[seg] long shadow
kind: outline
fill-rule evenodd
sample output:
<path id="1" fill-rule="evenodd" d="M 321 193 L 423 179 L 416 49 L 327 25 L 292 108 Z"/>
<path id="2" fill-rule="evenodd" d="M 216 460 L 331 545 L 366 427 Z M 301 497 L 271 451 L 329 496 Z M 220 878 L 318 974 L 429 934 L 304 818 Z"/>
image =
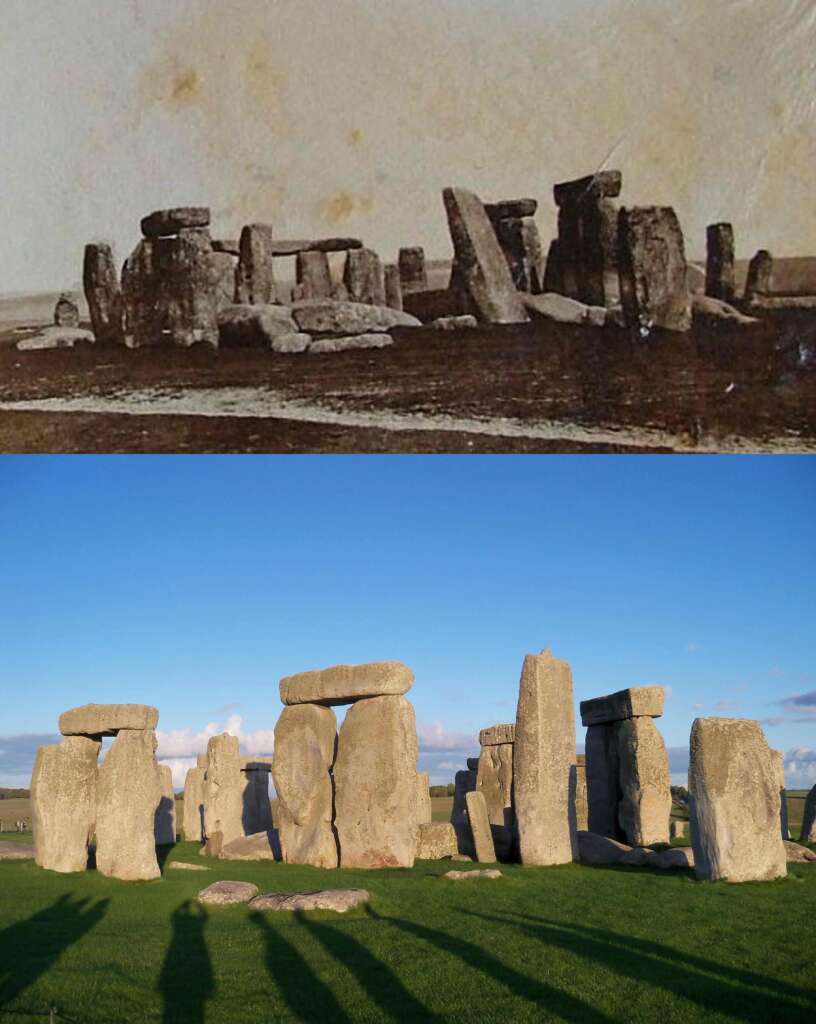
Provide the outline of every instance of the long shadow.
<path id="1" fill-rule="evenodd" d="M 596 1009 L 583 1000 L 546 983 L 523 974 L 503 962 L 478 945 L 445 932 L 432 929 L 414 922 L 396 918 L 380 918 L 375 911 L 369 910 L 371 916 L 392 925 L 429 943 L 444 952 L 457 957 L 469 966 L 492 978 L 517 996 L 526 1000 L 551 1015 L 576 1024 L 616 1024 L 615 1019 Z"/>
<path id="2" fill-rule="evenodd" d="M 285 939 L 278 930 L 271 925 L 262 913 L 250 912 L 249 919 L 261 932 L 264 939 L 266 965 L 269 973 L 293 1013 L 305 1021 L 347 1022 L 349 1018 L 329 986 L 314 972 L 294 946 Z"/>
<path id="3" fill-rule="evenodd" d="M 188 899 L 174 911 L 171 921 L 172 934 L 156 987 L 163 997 L 162 1024 L 204 1024 L 205 1003 L 212 997 L 216 988 L 211 961 L 204 937 L 207 914 L 205 908 Z"/>
<path id="4" fill-rule="evenodd" d="M 0 1004 L 8 1004 L 55 964 L 63 952 L 93 928 L 107 912 L 109 900 L 105 899 L 92 903 L 89 898 L 74 899 L 71 893 L 60 897 L 50 906 L 0 932 Z"/>
<path id="5" fill-rule="evenodd" d="M 354 974 L 360 984 L 382 1011 L 396 1021 L 412 1020 L 435 1021 L 439 1019 L 437 1015 L 430 1012 L 404 985 L 397 974 L 386 964 L 377 958 L 360 942 L 344 932 L 326 923 L 307 919 L 304 914 L 298 914 L 298 918 L 306 929 L 313 934 L 329 953 Z"/>
<path id="6" fill-rule="evenodd" d="M 816 999 L 804 989 L 750 971 L 732 967 L 649 940 L 644 940 L 593 927 L 559 922 L 521 914 L 507 916 L 491 915 L 463 909 L 463 913 L 491 924 L 514 925 L 529 937 L 560 948 L 600 964 L 621 975 L 680 996 L 710 1011 L 726 1015 L 752 1024 L 801 1019 L 804 1009 L 801 1002 L 790 1001 L 804 999 L 816 1007 Z"/>

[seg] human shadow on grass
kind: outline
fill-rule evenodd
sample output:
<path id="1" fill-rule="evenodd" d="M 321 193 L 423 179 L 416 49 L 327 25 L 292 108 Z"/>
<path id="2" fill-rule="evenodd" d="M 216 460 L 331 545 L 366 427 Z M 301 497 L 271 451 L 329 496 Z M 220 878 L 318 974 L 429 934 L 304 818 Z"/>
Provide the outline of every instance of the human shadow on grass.
<path id="1" fill-rule="evenodd" d="M 53 904 L 24 920 L 9 926 L 0 933 L 0 1005 L 9 1003 L 53 967 L 63 952 L 94 928 L 107 911 L 109 900 L 105 899 L 93 903 L 89 898 L 75 899 L 71 893 L 58 898 Z"/>
<path id="2" fill-rule="evenodd" d="M 479 945 L 444 931 L 436 930 L 409 920 L 389 917 L 381 918 L 373 909 L 369 909 L 369 915 L 427 942 L 443 952 L 458 958 L 470 967 L 490 977 L 518 997 L 564 1021 L 585 1024 L 615 1024 L 616 1019 L 591 1006 L 588 1002 L 547 983 L 528 976 L 510 966 Z"/>
<path id="3" fill-rule="evenodd" d="M 204 935 L 207 918 L 205 907 L 186 899 L 173 913 L 171 921 L 172 934 L 159 977 L 157 988 L 163 999 L 162 1024 L 204 1024 L 205 1003 L 213 996 L 216 988 L 211 961 Z"/>
<path id="4" fill-rule="evenodd" d="M 620 975 L 682 997 L 712 1013 L 718 1013 L 752 1024 L 802 1019 L 805 1009 L 801 1000 L 816 1008 L 814 996 L 803 989 L 751 971 L 733 967 L 667 946 L 656 941 L 640 939 L 599 928 L 550 920 L 525 914 L 493 915 L 463 909 L 462 913 L 491 924 L 513 925 L 529 937 L 595 962 Z"/>
<path id="5" fill-rule="evenodd" d="M 249 914 L 249 919 L 261 932 L 265 945 L 265 959 L 268 972 L 293 1014 L 306 1021 L 346 1022 L 350 1019 L 341 1006 L 331 989 L 314 971 L 295 947 L 285 939 L 280 930 L 269 923 L 264 914 L 256 911 Z"/>

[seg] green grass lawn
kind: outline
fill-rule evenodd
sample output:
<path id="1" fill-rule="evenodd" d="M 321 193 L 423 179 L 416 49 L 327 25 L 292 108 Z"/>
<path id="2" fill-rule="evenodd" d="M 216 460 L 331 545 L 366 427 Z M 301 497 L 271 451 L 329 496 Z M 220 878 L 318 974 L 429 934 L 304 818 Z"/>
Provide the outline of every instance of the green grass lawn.
<path id="1" fill-rule="evenodd" d="M 786 881 L 737 885 L 696 883 L 689 872 L 658 873 L 646 869 L 569 866 L 543 869 L 502 866 L 503 880 L 454 884 L 439 878 L 451 862 L 421 862 L 413 870 L 330 871 L 262 862 L 212 862 L 199 857 L 193 844 L 179 844 L 168 853 L 163 880 L 150 883 L 118 883 L 92 871 L 68 876 L 45 872 L 30 862 L 0 862 L 0 1008 L 41 1011 L 52 1004 L 80 1024 L 153 1021 L 265 1024 L 272 1021 L 492 1021 L 649 1022 L 774 1022 L 811 1020 L 816 1012 L 816 967 L 811 940 L 816 902 L 816 865 L 793 865 Z M 198 889 L 221 877 L 253 881 L 264 891 L 346 886 L 369 888 L 371 905 L 344 915 L 251 913 L 245 906 L 205 909 L 194 900 Z M 207 873 L 167 869 L 177 858 L 209 866 Z"/>

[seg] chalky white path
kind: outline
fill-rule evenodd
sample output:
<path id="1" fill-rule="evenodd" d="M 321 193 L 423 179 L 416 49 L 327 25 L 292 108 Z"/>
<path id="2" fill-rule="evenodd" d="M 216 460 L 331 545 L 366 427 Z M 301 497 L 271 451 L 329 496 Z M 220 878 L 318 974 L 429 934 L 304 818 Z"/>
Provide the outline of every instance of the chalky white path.
<path id="1" fill-rule="evenodd" d="M 696 441 L 656 429 L 639 427 L 587 426 L 556 420 L 526 421 L 500 417 L 478 418 L 449 415 L 370 410 L 357 410 L 287 398 L 264 388 L 238 387 L 216 389 L 194 388 L 179 390 L 155 388 L 125 390 L 103 395 L 87 395 L 0 402 L 0 410 L 98 414 L 155 415 L 281 419 L 300 422 L 395 431 L 447 431 L 493 437 L 628 446 L 669 448 L 677 452 L 715 453 L 816 453 L 816 442 L 803 440 L 793 433 L 761 441 L 736 437 L 718 438 L 702 436 Z"/>

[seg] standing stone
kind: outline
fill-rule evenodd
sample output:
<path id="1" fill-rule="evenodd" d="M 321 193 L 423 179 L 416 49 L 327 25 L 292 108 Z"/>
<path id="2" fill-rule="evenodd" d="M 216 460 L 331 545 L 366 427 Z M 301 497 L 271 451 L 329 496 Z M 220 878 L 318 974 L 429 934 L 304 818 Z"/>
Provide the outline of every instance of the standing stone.
<path id="1" fill-rule="evenodd" d="M 621 797 L 619 777 L 619 762 L 617 740 L 614 724 L 600 724 L 587 727 L 585 750 L 588 820 L 588 831 L 620 841 L 624 837 L 618 821 L 618 807 Z"/>
<path id="2" fill-rule="evenodd" d="M 498 241 L 504 254 L 514 285 L 519 291 L 530 291 L 530 281 L 529 266 L 525 250 L 521 218 L 506 218 L 492 222 Z"/>
<path id="3" fill-rule="evenodd" d="M 648 332 L 654 327 L 686 332 L 691 326 L 691 304 L 688 286 L 683 235 L 677 216 L 671 207 L 626 207 L 620 210 L 619 229 L 619 277 L 621 302 L 627 325 Z"/>
<path id="4" fill-rule="evenodd" d="M 156 739 L 153 730 L 120 730 L 99 769 L 98 778 L 96 832 L 96 869 L 103 875 L 124 880 L 146 880 L 161 877 L 156 855 L 154 827 L 156 809 L 162 796 L 161 785 L 155 757 Z"/>
<path id="5" fill-rule="evenodd" d="M 176 840 L 175 796 L 172 778 L 172 771 L 169 766 L 159 764 L 157 768 L 161 791 L 160 799 L 155 811 L 154 820 L 154 828 L 155 844 L 160 845 L 174 844 Z"/>
<path id="6" fill-rule="evenodd" d="M 550 244 L 546 261 L 544 280 L 542 290 L 543 294 L 565 294 L 564 275 L 561 257 L 561 244 L 559 239 L 553 239 Z"/>
<path id="7" fill-rule="evenodd" d="M 215 280 L 216 306 L 218 313 L 233 305 L 236 285 L 236 278 L 237 262 L 233 255 L 227 252 L 213 250 L 212 258 Z"/>
<path id="8" fill-rule="evenodd" d="M 571 775 L 574 786 L 575 734 L 572 674 L 567 662 L 554 658 L 548 648 L 539 655 L 526 655 L 521 674 L 515 733 L 514 766 L 514 796 L 521 860 L 526 865 L 547 865 L 567 863 L 577 858 L 576 825 L 574 815 L 574 796 L 571 792 Z"/>
<path id="9" fill-rule="evenodd" d="M 735 251 L 733 226 L 729 223 L 718 223 L 707 226 L 707 249 L 705 295 L 730 303 L 735 300 Z"/>
<path id="10" fill-rule="evenodd" d="M 450 820 L 455 830 L 457 837 L 459 853 L 467 855 L 473 855 L 472 841 L 468 819 L 466 797 L 468 793 L 476 789 L 478 774 L 478 759 L 468 759 L 468 770 L 456 772 L 454 782 L 454 794 Z M 471 762 L 475 762 L 476 767 L 471 767 Z"/>
<path id="11" fill-rule="evenodd" d="M 331 771 L 334 763 L 337 734 L 335 713 L 329 708 L 311 704 L 299 704 L 285 707 L 276 724 L 272 772 L 278 801 L 277 822 L 283 859 L 288 863 L 309 864 L 316 867 L 338 867 L 338 848 L 332 822 L 334 791 Z"/>
<path id="12" fill-rule="evenodd" d="M 96 816 L 97 760 L 101 742 L 82 736 L 71 736 L 54 745 L 40 747 L 37 752 L 31 782 L 32 825 L 35 861 L 41 868 L 61 872 L 84 871 L 87 867 L 89 841 L 94 831 Z"/>
<path id="13" fill-rule="evenodd" d="M 80 319 L 79 308 L 69 294 L 63 292 L 60 296 L 55 306 L 54 315 L 54 323 L 56 326 L 78 328 L 80 324 Z"/>
<path id="14" fill-rule="evenodd" d="M 672 821 L 670 824 L 670 839 L 686 837 L 686 821 Z"/>
<path id="15" fill-rule="evenodd" d="M 203 838 L 204 779 L 205 775 L 205 766 L 198 765 L 187 770 L 185 779 L 183 809 L 183 832 L 185 841 L 191 842 L 201 842 Z"/>
<path id="16" fill-rule="evenodd" d="M 756 721 L 719 718 L 698 718 L 693 722 L 690 745 L 689 790 L 695 870 L 698 879 L 714 880 L 721 879 L 733 882 L 774 879 L 786 875 L 786 852 L 780 833 L 780 807 L 778 782 L 767 743 L 760 726 Z"/>
<path id="17" fill-rule="evenodd" d="M 244 227 L 241 234 L 239 245 L 240 253 L 236 276 L 236 287 L 235 302 L 239 304 L 267 304 L 276 302 L 277 294 L 274 272 L 274 231 L 270 225 L 252 224 Z"/>
<path id="18" fill-rule="evenodd" d="M 481 863 L 496 863 L 496 854 L 484 795 L 477 790 L 467 793 L 466 798 L 467 814 L 477 861 Z"/>
<path id="19" fill-rule="evenodd" d="M 238 738 L 226 733 L 209 738 L 207 752 L 207 767 L 204 788 L 204 828 L 207 839 L 219 832 L 224 845 L 245 834 L 243 825 L 245 780 L 241 772 L 242 760 L 240 755 Z"/>
<path id="20" fill-rule="evenodd" d="M 616 723 L 615 728 L 618 750 L 621 798 L 618 812 L 619 820 L 626 842 L 632 846 L 645 846 L 669 842 L 669 825 L 671 806 L 670 778 L 668 756 L 663 739 L 651 717 L 636 717 Z"/>
<path id="21" fill-rule="evenodd" d="M 244 779 L 242 824 L 244 833 L 248 835 L 253 835 L 263 832 L 269 832 L 273 827 L 271 804 L 269 793 L 269 785 L 270 765 L 262 766 L 248 766 L 242 770 Z"/>
<path id="22" fill-rule="evenodd" d="M 577 755 L 577 762 L 575 766 L 575 809 L 576 827 L 578 831 L 585 831 L 589 830 L 586 772 L 586 762 L 585 755 Z"/>
<path id="23" fill-rule="evenodd" d="M 805 801 L 800 838 L 801 842 L 812 843 L 816 843 L 816 784 L 810 791 Z"/>
<path id="24" fill-rule="evenodd" d="M 403 300 L 403 294 L 399 269 L 395 264 L 389 264 L 384 267 L 385 304 L 391 308 L 402 311 L 404 307 Z"/>
<path id="25" fill-rule="evenodd" d="M 430 786 L 429 773 L 425 772 L 417 772 L 417 824 L 420 825 L 432 822 L 432 806 L 429 788 Z"/>
<path id="26" fill-rule="evenodd" d="M 583 269 L 583 243 L 581 213 L 580 206 L 566 205 L 558 210 L 558 252 L 562 285 L 562 293 L 568 297 L 580 301 L 583 291 L 582 285 Z"/>
<path id="27" fill-rule="evenodd" d="M 350 301 L 372 305 L 386 305 L 386 299 L 382 264 L 377 253 L 370 249 L 363 249 L 350 250 L 347 254 L 343 279 Z"/>
<path id="28" fill-rule="evenodd" d="M 473 193 L 461 188 L 445 188 L 443 195 L 453 245 L 459 280 L 475 309 L 480 322 L 501 324 L 524 323 L 529 319 L 516 290 L 505 258 L 480 199 Z"/>
<path id="29" fill-rule="evenodd" d="M 91 243 L 85 246 L 83 265 L 83 286 L 93 330 L 97 343 L 118 345 L 124 342 L 122 297 L 117 270 L 111 245 L 103 243 Z"/>
<path id="30" fill-rule="evenodd" d="M 527 265 L 528 285 L 528 290 L 534 294 L 538 294 L 544 291 L 545 267 L 545 257 L 540 233 L 536 222 L 532 216 L 521 218 L 521 242 Z"/>
<path id="31" fill-rule="evenodd" d="M 494 727 L 490 730 L 482 730 L 480 737 L 482 744 L 478 765 L 476 789 L 484 795 L 488 817 L 491 825 L 513 828 L 515 824 L 513 812 L 513 747 L 514 725 Z M 510 737 L 509 743 L 500 741 Z"/>
<path id="32" fill-rule="evenodd" d="M 415 292 L 427 291 L 429 286 L 425 261 L 425 255 L 423 247 L 404 247 L 399 250 L 398 257 L 398 267 L 401 289 L 404 294 Z"/>
<path id="33" fill-rule="evenodd" d="M 752 259 L 749 265 L 744 293 L 745 302 L 749 302 L 758 296 L 770 294 L 773 290 L 773 258 L 770 252 L 764 249 L 758 251 Z"/>
<path id="34" fill-rule="evenodd" d="M 774 770 L 776 774 L 780 795 L 780 829 L 783 840 L 790 840 L 785 780 L 784 759 L 784 751 L 772 749 L 771 754 Z"/>
<path id="35" fill-rule="evenodd" d="M 597 199 L 585 205 L 582 209 L 581 240 L 582 254 L 579 278 L 580 298 L 585 304 L 609 308 L 619 304 L 620 296 L 618 251 L 619 209 L 614 201 L 607 199 Z"/>
<path id="36" fill-rule="evenodd" d="M 348 711 L 339 733 L 337 754 L 334 771 L 335 789 L 335 822 L 340 850 L 340 867 L 376 868 L 383 867 L 412 867 L 419 835 L 416 817 L 416 764 L 418 750 L 414 709 L 403 696 L 382 696 L 357 701 Z"/>
<path id="37" fill-rule="evenodd" d="M 324 251 L 305 251 L 297 253 L 296 260 L 296 277 L 300 298 L 305 299 L 332 298 L 333 286 L 328 256 Z"/>

